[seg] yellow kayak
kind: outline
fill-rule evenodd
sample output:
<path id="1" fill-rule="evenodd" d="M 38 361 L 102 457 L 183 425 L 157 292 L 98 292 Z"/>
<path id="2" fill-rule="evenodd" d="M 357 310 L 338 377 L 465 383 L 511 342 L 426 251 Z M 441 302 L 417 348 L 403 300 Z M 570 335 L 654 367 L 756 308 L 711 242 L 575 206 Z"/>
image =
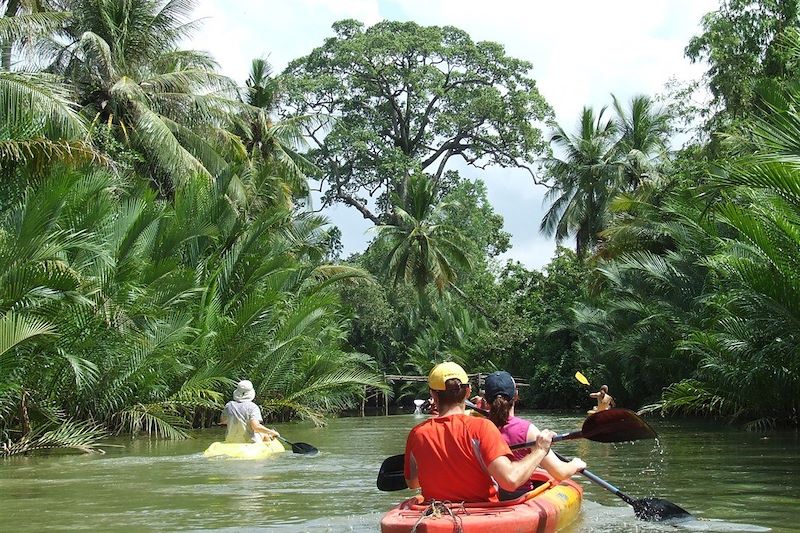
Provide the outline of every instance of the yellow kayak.
<path id="1" fill-rule="evenodd" d="M 284 452 L 286 448 L 277 440 L 270 440 L 258 443 L 238 443 L 216 442 L 212 443 L 202 454 L 206 457 L 224 457 L 240 459 L 260 459 L 278 453 Z"/>

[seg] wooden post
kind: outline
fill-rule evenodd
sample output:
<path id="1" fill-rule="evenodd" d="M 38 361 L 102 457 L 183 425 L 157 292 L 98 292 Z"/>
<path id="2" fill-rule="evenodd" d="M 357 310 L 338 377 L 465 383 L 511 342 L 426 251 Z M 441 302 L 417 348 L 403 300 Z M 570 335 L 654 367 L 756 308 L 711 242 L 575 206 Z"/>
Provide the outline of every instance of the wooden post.
<path id="1" fill-rule="evenodd" d="M 360 416 L 363 418 L 365 415 L 365 405 L 367 397 L 367 388 L 368 387 L 364 386 L 364 393 L 362 399 L 360 412 Z"/>
<path id="2" fill-rule="evenodd" d="M 389 414 L 388 411 L 389 405 L 389 401 L 388 392 L 384 392 L 385 415 L 386 416 L 390 415 Z"/>

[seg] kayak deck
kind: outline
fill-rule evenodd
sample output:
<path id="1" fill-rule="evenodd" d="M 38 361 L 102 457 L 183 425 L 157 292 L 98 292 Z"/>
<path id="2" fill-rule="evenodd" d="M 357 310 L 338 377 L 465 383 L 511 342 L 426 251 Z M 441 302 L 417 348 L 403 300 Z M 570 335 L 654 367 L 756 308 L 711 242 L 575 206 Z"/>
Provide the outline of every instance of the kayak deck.
<path id="1" fill-rule="evenodd" d="M 451 503 L 432 505 L 428 502 L 423 502 L 422 495 L 406 500 L 385 514 L 381 521 L 381 533 L 387 533 L 426 532 L 444 532 L 451 533 L 459 529 L 465 533 L 475 532 L 498 531 L 505 533 L 550 533 L 558 531 L 573 522 L 579 514 L 582 497 L 582 489 L 575 481 L 565 480 L 559 483 L 545 473 L 536 472 L 533 480 L 544 483 L 516 500 L 501 502 Z"/>
<path id="2" fill-rule="evenodd" d="M 240 459 L 261 459 L 277 453 L 281 453 L 285 451 L 284 447 L 278 440 L 271 440 L 258 443 L 239 443 L 217 442 L 212 443 L 202 454 L 206 457 L 224 457 Z"/>

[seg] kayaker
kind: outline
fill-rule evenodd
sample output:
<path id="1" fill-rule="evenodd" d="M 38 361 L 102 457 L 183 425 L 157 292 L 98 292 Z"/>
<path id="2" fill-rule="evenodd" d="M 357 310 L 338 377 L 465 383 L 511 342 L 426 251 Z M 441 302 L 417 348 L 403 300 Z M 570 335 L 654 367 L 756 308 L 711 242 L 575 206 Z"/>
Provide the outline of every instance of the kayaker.
<path id="1" fill-rule="evenodd" d="M 590 414 L 601 411 L 607 410 L 614 406 L 614 402 L 613 397 L 608 394 L 608 389 L 607 385 L 601 385 L 599 392 L 590 393 L 589 396 L 597 399 L 597 406 L 588 412 Z"/>
<path id="2" fill-rule="evenodd" d="M 429 387 L 440 414 L 414 427 L 407 438 L 405 455 L 404 474 L 409 488 L 421 488 L 424 499 L 457 502 L 475 502 L 498 501 L 498 487 L 512 491 L 529 479 L 541 460 L 547 455 L 554 432 L 545 430 L 537 434 L 535 449 L 521 460 L 512 462 L 512 452 L 495 425 L 488 419 L 466 415 L 465 401 L 470 392 L 468 377 L 462 367 L 451 361 L 434 366 L 428 378 Z"/>
<path id="3" fill-rule="evenodd" d="M 485 391 L 480 389 L 480 394 L 473 397 L 470 401 L 474 404 L 480 409 L 488 410 L 489 408 L 485 402 L 484 397 Z"/>
<path id="4" fill-rule="evenodd" d="M 423 411 L 427 412 L 429 415 L 436 416 L 438 415 L 438 408 L 435 403 L 435 401 L 432 396 L 423 404 Z"/>
<path id="5" fill-rule="evenodd" d="M 271 439 L 279 436 L 278 432 L 261 425 L 263 420 L 260 409 L 253 401 L 255 397 L 255 390 L 250 380 L 241 380 L 233 393 L 233 400 L 227 403 L 221 415 L 221 424 L 227 426 L 225 443 L 246 443 L 261 442 L 264 438 Z"/>
<path id="6" fill-rule="evenodd" d="M 514 411 L 515 404 L 519 398 L 518 390 L 512 376 L 507 371 L 496 371 L 485 378 L 485 399 L 489 407 L 489 418 L 498 428 L 505 442 L 511 445 L 527 442 L 534 441 L 538 438 L 540 431 L 533 423 L 515 416 Z M 539 465 L 558 481 L 571 477 L 587 467 L 585 462 L 577 457 L 568 462 L 561 461 L 552 452 L 548 452 Z M 535 488 L 529 479 L 512 491 L 501 491 L 500 500 L 514 499 Z M 530 453 L 530 449 L 513 450 L 514 461 L 521 460 Z"/>

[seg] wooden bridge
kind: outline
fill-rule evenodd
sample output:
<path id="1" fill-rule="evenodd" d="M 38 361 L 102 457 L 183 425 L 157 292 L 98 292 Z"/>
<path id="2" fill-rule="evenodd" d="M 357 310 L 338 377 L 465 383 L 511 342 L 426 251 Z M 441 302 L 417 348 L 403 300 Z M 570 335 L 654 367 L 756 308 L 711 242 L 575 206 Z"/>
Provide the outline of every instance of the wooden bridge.
<path id="1" fill-rule="evenodd" d="M 402 375 L 384 374 L 384 379 L 388 384 L 392 384 L 396 382 L 410 382 L 427 383 L 428 377 L 416 375 Z M 479 394 L 483 389 L 487 373 L 474 373 L 468 375 L 469 380 L 475 394 Z M 389 396 L 377 390 L 372 395 L 365 395 L 365 399 L 361 403 L 361 416 L 364 417 L 366 402 L 371 398 L 376 398 L 376 400 L 383 395 L 384 410 L 384 414 L 388 416 L 389 406 Z M 528 387 L 529 383 L 525 380 L 520 378 L 514 377 L 516 385 L 521 388 Z"/>

